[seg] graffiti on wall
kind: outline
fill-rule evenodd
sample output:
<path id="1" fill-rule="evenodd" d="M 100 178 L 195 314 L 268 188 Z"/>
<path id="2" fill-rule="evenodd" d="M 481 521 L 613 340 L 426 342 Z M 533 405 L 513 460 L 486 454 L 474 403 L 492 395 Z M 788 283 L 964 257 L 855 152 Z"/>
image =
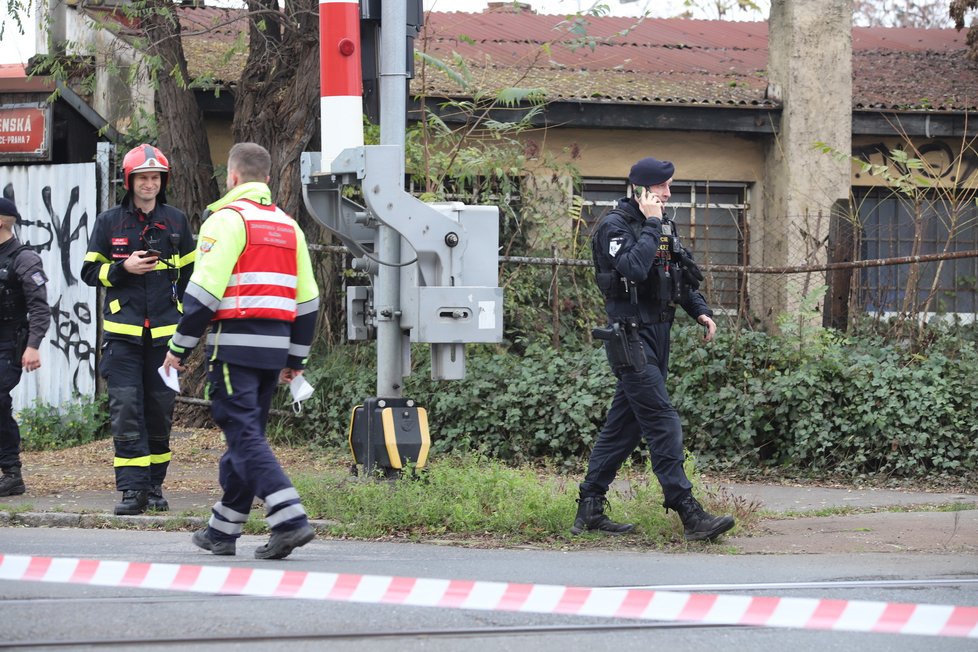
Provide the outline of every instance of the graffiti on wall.
<path id="1" fill-rule="evenodd" d="M 79 272 L 86 251 L 90 227 L 97 212 L 96 167 L 94 163 L 41 166 L 5 166 L 0 169 L 0 193 L 17 204 L 21 219 L 17 226 L 17 238 L 40 254 L 49 282 L 47 286 L 48 302 L 52 309 L 52 322 L 40 348 L 41 368 L 33 373 L 25 373 L 13 393 L 14 407 L 17 411 L 38 402 L 59 405 L 78 396 L 92 397 L 95 393 L 96 289 L 79 282 Z"/>
<path id="2" fill-rule="evenodd" d="M 955 184 L 966 184 L 978 182 L 978 156 L 972 148 L 964 151 L 955 150 L 946 142 L 934 140 L 928 143 L 915 145 L 916 152 L 907 152 L 906 144 L 898 144 L 891 147 L 883 142 L 874 143 L 853 147 L 852 154 L 854 158 L 873 164 L 885 164 L 891 166 L 901 174 L 907 174 L 909 170 L 894 153 L 899 149 L 914 157 L 918 157 L 927 163 L 922 169 L 914 169 L 914 173 L 933 181 Z"/>

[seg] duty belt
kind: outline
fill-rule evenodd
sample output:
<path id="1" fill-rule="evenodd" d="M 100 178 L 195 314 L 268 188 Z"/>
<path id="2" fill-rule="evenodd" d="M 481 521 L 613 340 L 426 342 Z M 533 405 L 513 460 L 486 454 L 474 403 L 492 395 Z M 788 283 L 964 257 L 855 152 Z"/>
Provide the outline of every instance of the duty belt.
<path id="1" fill-rule="evenodd" d="M 655 315 L 651 316 L 650 318 L 641 320 L 643 324 L 656 324 L 670 322 L 674 320 L 676 311 L 674 307 L 670 307 Z"/>

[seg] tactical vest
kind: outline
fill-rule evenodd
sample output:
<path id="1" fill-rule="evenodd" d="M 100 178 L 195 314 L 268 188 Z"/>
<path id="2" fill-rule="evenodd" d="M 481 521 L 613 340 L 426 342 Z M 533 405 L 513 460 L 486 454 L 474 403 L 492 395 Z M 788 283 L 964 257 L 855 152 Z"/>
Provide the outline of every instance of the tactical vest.
<path id="1" fill-rule="evenodd" d="M 0 258 L 0 325 L 8 328 L 27 323 L 28 315 L 26 297 L 23 291 L 22 280 L 17 277 L 13 270 L 14 261 L 20 252 L 30 247 L 23 244 Z"/>
<path id="2" fill-rule="evenodd" d="M 239 200 L 224 207 L 238 212 L 244 221 L 246 236 L 246 244 L 235 265 L 224 295 L 214 316 L 214 320 L 239 319 L 271 319 L 294 322 L 297 310 L 297 235 L 291 219 L 274 205 L 263 205 L 247 200 Z"/>
<path id="3" fill-rule="evenodd" d="M 594 262 L 598 287 L 607 301 L 627 301 L 633 304 L 668 303 L 674 300 L 666 263 L 669 253 L 669 238 L 661 235 L 658 250 L 651 269 L 645 280 L 637 283 L 629 281 L 613 268 L 608 271 L 602 271 L 597 264 L 597 240 L 598 228 L 596 228 L 592 240 L 592 254 Z M 640 237 L 643 224 L 630 219 L 620 211 L 612 208 L 603 219 L 613 214 L 620 216 L 632 231 L 635 241 Z"/>

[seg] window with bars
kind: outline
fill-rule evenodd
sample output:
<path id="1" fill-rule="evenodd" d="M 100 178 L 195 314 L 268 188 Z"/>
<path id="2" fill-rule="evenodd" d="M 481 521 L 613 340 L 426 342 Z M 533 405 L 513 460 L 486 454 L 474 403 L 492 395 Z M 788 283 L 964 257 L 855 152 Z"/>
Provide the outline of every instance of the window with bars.
<path id="1" fill-rule="evenodd" d="M 872 188 L 853 189 L 861 227 L 861 258 L 866 259 L 881 259 L 959 251 L 978 250 L 978 208 L 973 200 L 955 206 L 935 196 L 916 209 L 907 199 L 895 196 L 891 190 Z M 934 313 L 953 313 L 975 315 L 978 311 L 978 258 L 961 258 L 919 263 L 920 277 L 913 306 L 914 311 L 922 310 L 930 299 L 927 311 Z M 861 306 L 870 313 L 898 313 L 903 309 L 911 267 L 908 263 L 864 269 L 859 276 L 858 293 Z M 914 252 L 915 234 L 917 230 L 915 215 L 919 209 L 919 248 Z"/>
<path id="2" fill-rule="evenodd" d="M 692 251 L 695 259 L 702 264 L 744 265 L 749 263 L 747 240 L 748 187 L 744 184 L 674 181 L 671 187 L 672 196 L 666 206 L 666 211 L 676 223 L 678 232 L 684 245 Z M 626 192 L 626 183 L 619 179 L 585 179 L 582 183 L 583 206 L 581 216 L 588 226 L 581 232 L 590 235 L 594 225 Z M 712 305 L 732 309 L 742 307 L 741 294 L 744 289 L 743 275 L 734 271 L 705 273 L 706 279 L 702 288 Z"/>

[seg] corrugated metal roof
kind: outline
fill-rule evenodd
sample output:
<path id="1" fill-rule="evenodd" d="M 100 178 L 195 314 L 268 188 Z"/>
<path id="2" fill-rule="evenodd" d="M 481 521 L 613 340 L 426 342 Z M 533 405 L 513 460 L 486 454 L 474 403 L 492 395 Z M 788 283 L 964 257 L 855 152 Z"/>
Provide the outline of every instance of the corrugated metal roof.
<path id="1" fill-rule="evenodd" d="M 551 100 L 618 103 L 689 103 L 736 106 L 775 105 L 765 97 L 768 50 L 768 23 L 609 17 L 587 18 L 583 30 L 563 16 L 500 12 L 486 13 L 430 12 L 416 47 L 445 60 L 457 51 L 485 89 L 514 85 L 543 88 Z M 853 28 L 853 107 L 908 110 L 975 110 L 978 105 L 978 64 L 967 58 L 966 32 L 947 29 Z M 185 50 L 191 74 L 225 81 L 238 79 L 246 60 L 245 54 L 229 55 L 230 45 L 247 34 L 242 11 L 194 6 L 180 7 Z M 446 76 L 427 70 L 423 89 L 432 94 L 460 95 L 463 91 Z M 420 74 L 413 81 L 414 91 L 423 90 Z"/>

